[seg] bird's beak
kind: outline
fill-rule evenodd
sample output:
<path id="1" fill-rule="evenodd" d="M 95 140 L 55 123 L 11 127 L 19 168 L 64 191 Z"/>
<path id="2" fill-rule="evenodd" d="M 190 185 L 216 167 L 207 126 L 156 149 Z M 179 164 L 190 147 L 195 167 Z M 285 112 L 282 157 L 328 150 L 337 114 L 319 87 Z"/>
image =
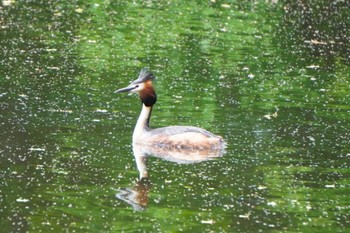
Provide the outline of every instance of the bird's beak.
<path id="1" fill-rule="evenodd" d="M 116 90 L 114 93 L 129 92 L 136 88 L 138 86 L 132 85 L 130 85 L 130 86 Z"/>

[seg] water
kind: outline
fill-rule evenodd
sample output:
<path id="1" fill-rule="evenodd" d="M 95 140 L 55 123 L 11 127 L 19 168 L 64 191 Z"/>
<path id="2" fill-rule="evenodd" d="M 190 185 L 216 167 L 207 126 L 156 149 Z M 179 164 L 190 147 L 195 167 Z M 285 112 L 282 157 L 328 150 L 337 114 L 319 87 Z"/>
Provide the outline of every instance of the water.
<path id="1" fill-rule="evenodd" d="M 345 1 L 321 1 L 289 4 L 277 1 L 203 2 L 107 2 L 21 2 L 3 1 L 0 10 L 0 61 L 1 187 L 0 200 L 1 232 L 250 232 L 349 232 L 350 187 L 349 64 L 348 6 Z M 131 143 L 132 130 L 140 110 L 140 103 L 137 97 L 112 93 L 117 89 L 123 87 L 136 78 L 141 67 L 149 67 L 157 77 L 156 87 L 158 98 L 150 125 L 157 127 L 176 124 L 199 126 L 223 136 L 228 144 L 225 155 L 213 160 L 194 163 L 178 163 L 150 156 L 146 165 L 151 178 L 140 182 Z M 140 195 L 137 203 L 128 202 L 121 192 L 134 191 Z"/>

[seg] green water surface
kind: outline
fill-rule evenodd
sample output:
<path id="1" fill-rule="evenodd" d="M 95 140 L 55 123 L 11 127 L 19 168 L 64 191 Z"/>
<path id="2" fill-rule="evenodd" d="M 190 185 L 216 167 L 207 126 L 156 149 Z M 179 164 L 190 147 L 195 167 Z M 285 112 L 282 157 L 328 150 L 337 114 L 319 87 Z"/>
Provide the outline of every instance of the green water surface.
<path id="1" fill-rule="evenodd" d="M 0 11 L 0 232 L 350 232 L 350 90 L 349 5 L 348 1 L 250 1 L 244 0 L 176 1 L 69 1 L 1 1 Z M 150 68 L 158 79 L 155 84 L 158 97 L 151 120 L 151 126 L 184 125 L 199 126 L 224 137 L 227 143 L 226 153 L 220 158 L 199 163 L 181 164 L 150 156 L 147 162 L 150 178 L 147 182 L 140 184 L 131 143 L 132 134 L 141 106 L 138 97 L 112 93 L 136 78 L 142 66 Z M 133 205 L 116 197 L 121 190 L 143 190 L 146 202 L 142 207 Z"/>

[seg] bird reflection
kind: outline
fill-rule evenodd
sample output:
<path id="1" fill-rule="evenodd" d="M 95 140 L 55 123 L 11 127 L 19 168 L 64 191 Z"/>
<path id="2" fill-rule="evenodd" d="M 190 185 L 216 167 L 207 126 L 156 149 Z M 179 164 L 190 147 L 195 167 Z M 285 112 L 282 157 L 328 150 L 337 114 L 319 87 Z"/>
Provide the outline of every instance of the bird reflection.
<path id="1" fill-rule="evenodd" d="M 130 205 L 137 211 L 141 211 L 146 209 L 148 202 L 148 192 L 150 191 L 151 185 L 150 180 L 147 178 L 142 178 L 136 182 L 136 184 L 130 187 L 119 189 L 119 191 L 116 195 L 117 198 L 125 202 Z"/>
<path id="2" fill-rule="evenodd" d="M 220 157 L 225 153 L 223 149 L 218 150 L 212 149 L 199 149 L 197 150 L 185 148 L 179 148 L 164 146 L 150 146 L 143 144 L 133 143 L 133 151 L 138 171 L 139 171 L 139 180 L 133 185 L 129 187 L 123 188 L 118 190 L 116 197 L 130 205 L 137 211 L 145 210 L 148 204 L 149 199 L 148 197 L 151 187 L 151 182 L 149 177 L 149 173 L 147 167 L 147 160 L 148 156 L 151 156 L 180 164 L 186 164 L 197 163 L 214 159 Z"/>

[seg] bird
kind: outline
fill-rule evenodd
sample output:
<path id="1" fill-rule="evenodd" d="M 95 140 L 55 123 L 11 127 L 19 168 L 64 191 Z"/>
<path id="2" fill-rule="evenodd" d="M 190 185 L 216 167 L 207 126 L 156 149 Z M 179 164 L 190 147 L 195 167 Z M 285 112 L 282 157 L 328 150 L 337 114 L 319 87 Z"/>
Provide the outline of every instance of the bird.
<path id="1" fill-rule="evenodd" d="M 129 92 L 138 94 L 142 103 L 142 109 L 133 132 L 132 140 L 134 144 L 151 146 L 161 148 L 188 150 L 224 150 L 226 146 L 226 143 L 222 137 L 214 134 L 202 128 L 191 126 L 169 126 L 158 128 L 150 128 L 150 120 L 153 107 L 158 99 L 153 84 L 155 77 L 147 68 L 142 68 L 137 79 L 132 82 L 126 87 L 116 90 L 115 93 Z"/>

